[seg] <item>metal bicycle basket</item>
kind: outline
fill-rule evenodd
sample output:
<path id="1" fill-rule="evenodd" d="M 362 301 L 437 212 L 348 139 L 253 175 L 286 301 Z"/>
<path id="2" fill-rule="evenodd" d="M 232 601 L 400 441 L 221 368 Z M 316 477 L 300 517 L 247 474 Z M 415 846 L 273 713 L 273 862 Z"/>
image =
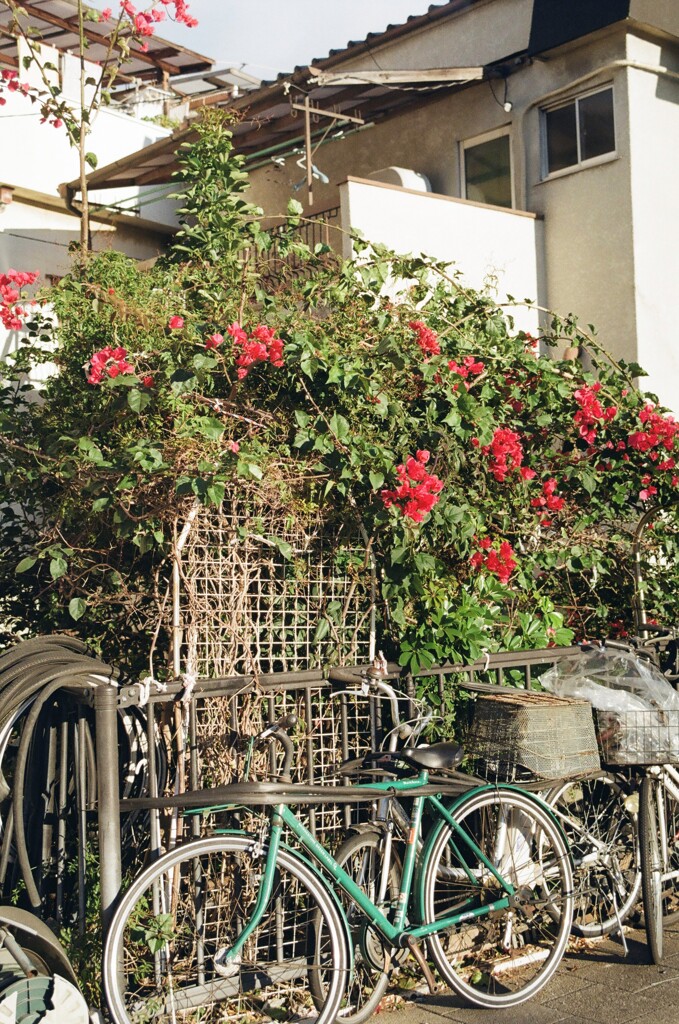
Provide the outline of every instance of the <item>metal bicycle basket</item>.
<path id="1" fill-rule="evenodd" d="M 679 762 L 679 709 L 657 709 L 627 711 L 595 710 L 596 732 L 602 761 L 609 764 L 624 765 L 658 764 Z"/>
<path id="2" fill-rule="evenodd" d="M 600 762 L 590 702 L 532 692 L 510 691 L 496 694 L 482 694 L 476 698 L 470 724 L 465 740 L 467 751 L 475 761 L 474 769 L 476 773 L 490 779 L 506 782 L 562 778 L 598 770 Z"/>

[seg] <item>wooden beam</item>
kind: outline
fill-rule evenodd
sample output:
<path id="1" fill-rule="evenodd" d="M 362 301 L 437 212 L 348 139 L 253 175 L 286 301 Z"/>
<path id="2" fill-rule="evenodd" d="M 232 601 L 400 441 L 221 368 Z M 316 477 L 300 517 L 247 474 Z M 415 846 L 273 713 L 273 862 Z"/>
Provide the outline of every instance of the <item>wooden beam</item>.
<path id="1" fill-rule="evenodd" d="M 79 37 L 80 33 L 77 18 L 71 20 L 62 18 L 36 7 L 29 3 L 22 3 L 21 7 L 23 11 L 37 19 L 59 27 Z M 144 53 L 138 50 L 130 48 L 130 54 L 143 63 L 168 71 L 177 73 L 177 69 L 173 65 L 167 64 L 160 60 L 156 61 L 150 53 Z M 107 40 L 105 35 L 93 32 L 85 27 L 83 36 L 90 41 L 107 49 Z"/>

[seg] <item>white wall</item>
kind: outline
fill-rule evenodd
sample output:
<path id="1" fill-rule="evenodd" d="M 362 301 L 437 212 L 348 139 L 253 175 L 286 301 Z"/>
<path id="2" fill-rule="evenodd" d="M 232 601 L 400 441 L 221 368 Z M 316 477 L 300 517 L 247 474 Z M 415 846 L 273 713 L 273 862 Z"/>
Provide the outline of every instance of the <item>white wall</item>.
<path id="1" fill-rule="evenodd" d="M 538 301 L 538 263 L 540 246 L 540 224 L 535 216 L 379 183 L 350 179 L 340 187 L 343 228 L 360 231 L 368 240 L 386 245 L 400 254 L 425 254 L 452 264 L 461 272 L 461 281 L 476 289 L 489 291 L 494 301 L 505 303 L 509 294 L 518 300 Z M 536 332 L 539 318 L 535 310 L 521 306 L 513 306 L 507 310 L 514 318 L 517 329 Z"/>
<path id="2" fill-rule="evenodd" d="M 677 171 L 679 164 L 679 80 L 631 68 L 628 72 L 631 154 L 632 228 L 635 275 L 634 299 L 635 303 L 638 361 L 650 375 L 641 383 L 675 411 L 679 413 L 679 348 L 676 301 L 679 278 L 679 193 Z M 679 75 L 679 49 L 641 39 L 630 39 L 630 56 L 639 62 L 664 65 Z"/>

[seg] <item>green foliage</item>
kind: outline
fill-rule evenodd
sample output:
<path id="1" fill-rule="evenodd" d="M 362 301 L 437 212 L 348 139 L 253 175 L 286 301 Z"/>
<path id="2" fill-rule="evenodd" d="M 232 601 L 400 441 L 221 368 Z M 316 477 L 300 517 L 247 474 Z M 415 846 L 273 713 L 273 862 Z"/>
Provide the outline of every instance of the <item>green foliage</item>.
<path id="1" fill-rule="evenodd" d="M 537 354 L 531 342 L 488 297 L 462 286 L 446 267 L 428 258 L 401 257 L 357 241 L 355 261 L 342 262 L 324 246 L 312 251 L 299 239 L 300 209 L 291 206 L 287 225 L 274 236 L 261 229 L 256 210 L 244 198 L 247 182 L 223 118 L 215 114 L 197 127 L 198 142 L 182 151 L 183 228 L 169 254 L 148 271 L 115 251 L 92 255 L 47 294 L 54 313 L 35 315 L 15 368 L 7 368 L 0 396 L 0 427 L 6 507 L 0 524 L 5 621 L 38 631 L 75 628 L 114 661 L 140 669 L 164 606 L 174 532 L 193 502 L 217 506 L 238 482 L 280 492 L 291 509 L 328 508 L 361 518 L 379 571 L 382 644 L 403 666 L 416 671 L 441 661 L 474 659 L 485 651 L 544 647 L 632 626 L 632 532 L 644 508 L 675 499 L 676 427 L 633 384 L 639 368 L 611 362 L 572 317 L 552 320 L 541 337 L 543 351 L 567 343 L 588 354 L 590 368 Z M 645 603 L 670 620 L 677 618 L 673 524 L 662 522 L 644 540 L 650 588 Z M 404 483 L 397 470 L 417 454 L 443 487 L 419 521 L 410 516 L 406 499 L 386 497 Z M 247 362 L 234 325 L 284 342 L 282 360 L 269 355 Z M 94 352 L 122 349 L 132 370 L 89 383 Z M 37 401 L 21 374 L 51 357 L 57 366 Z M 436 347 L 424 352 L 414 321 L 436 332 Z M 516 440 L 502 470 L 497 428 Z"/>

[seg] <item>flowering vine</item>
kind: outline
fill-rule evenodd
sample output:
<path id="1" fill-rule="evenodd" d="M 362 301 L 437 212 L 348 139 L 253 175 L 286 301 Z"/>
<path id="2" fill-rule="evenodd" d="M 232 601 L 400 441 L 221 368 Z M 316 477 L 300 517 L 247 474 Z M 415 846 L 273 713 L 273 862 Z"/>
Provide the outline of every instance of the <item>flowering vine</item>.
<path id="1" fill-rule="evenodd" d="M 249 336 L 239 323 L 234 322 L 227 328 L 227 332 L 233 339 L 234 347 L 238 353 L 236 361 L 238 379 L 243 380 L 255 364 L 267 362 L 276 367 L 281 367 L 284 363 L 284 342 L 277 337 L 274 330 L 262 324 L 258 324 Z"/>
<path id="2" fill-rule="evenodd" d="M 405 463 L 396 467 L 396 473 L 400 481 L 399 486 L 394 490 L 385 489 L 381 491 L 381 498 L 385 508 L 397 507 L 404 516 L 416 523 L 421 523 L 426 515 L 433 509 L 440 499 L 443 483 L 436 475 L 428 473 L 425 467 L 430 458 L 430 451 L 418 450 L 415 457 L 409 456 Z"/>
<path id="3" fill-rule="evenodd" d="M 479 542 L 479 549 L 470 558 L 470 565 L 477 570 L 483 569 L 496 576 L 501 583 L 507 584 L 517 565 L 511 544 L 507 541 L 501 541 L 497 547 L 493 547 L 493 542 L 490 537 L 484 537 Z"/>

